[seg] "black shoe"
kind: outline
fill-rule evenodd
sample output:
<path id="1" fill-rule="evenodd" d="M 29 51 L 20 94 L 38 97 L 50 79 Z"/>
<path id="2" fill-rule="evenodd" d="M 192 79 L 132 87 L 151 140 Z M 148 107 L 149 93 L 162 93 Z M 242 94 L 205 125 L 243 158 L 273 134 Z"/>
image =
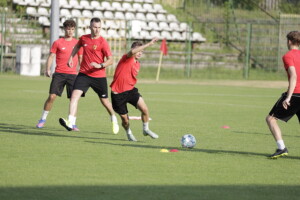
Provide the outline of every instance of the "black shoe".
<path id="1" fill-rule="evenodd" d="M 289 149 L 285 148 L 281 150 L 279 149 L 277 149 L 275 153 L 269 156 L 269 158 L 275 159 L 283 156 L 287 156 L 288 154 L 288 150 Z"/>

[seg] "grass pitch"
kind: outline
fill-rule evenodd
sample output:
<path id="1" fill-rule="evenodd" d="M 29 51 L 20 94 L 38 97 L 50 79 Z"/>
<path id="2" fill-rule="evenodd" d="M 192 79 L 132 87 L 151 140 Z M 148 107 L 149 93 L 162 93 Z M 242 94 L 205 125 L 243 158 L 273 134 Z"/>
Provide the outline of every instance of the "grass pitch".
<path id="1" fill-rule="evenodd" d="M 48 116 L 45 128 L 41 129 L 35 128 L 48 94 L 50 79 L 42 77 L 27 77 L 0 75 L 0 88 L 1 92 L 0 107 L 0 200 L 48 200 L 137 199 L 220 199 L 224 200 L 241 199 L 245 200 L 260 199 L 266 200 L 299 199 L 300 193 L 300 140 L 299 125 L 295 116 L 288 124 L 279 122 L 283 132 L 285 142 L 290 152 L 288 157 L 275 160 L 266 159 L 266 156 L 274 152 L 276 146 L 264 120 L 268 112 L 285 88 L 281 87 L 265 88 L 261 85 L 253 88 L 251 82 L 243 82 L 243 86 L 231 86 L 225 81 L 221 84 L 198 82 L 191 83 L 186 81 L 163 83 L 141 82 L 137 85 L 149 108 L 151 117 L 150 128 L 161 136 L 157 141 L 142 135 L 142 121 L 131 120 L 132 131 L 139 141 L 135 143 L 127 141 L 125 133 L 122 128 L 117 136 L 112 134 L 110 121 L 108 115 L 91 89 L 87 92 L 87 97 L 80 99 L 77 124 L 81 132 L 67 132 L 58 124 L 58 117 L 67 117 L 68 103 L 65 94 L 54 103 L 53 109 Z M 189 150 L 181 148 L 179 139 L 186 133 L 193 134 L 197 140 L 196 148 Z M 160 153 L 162 149 L 179 149 L 178 153 Z M 138 116 L 139 112 L 130 106 L 130 116 Z M 230 126 L 230 129 L 222 129 L 224 125 Z"/>

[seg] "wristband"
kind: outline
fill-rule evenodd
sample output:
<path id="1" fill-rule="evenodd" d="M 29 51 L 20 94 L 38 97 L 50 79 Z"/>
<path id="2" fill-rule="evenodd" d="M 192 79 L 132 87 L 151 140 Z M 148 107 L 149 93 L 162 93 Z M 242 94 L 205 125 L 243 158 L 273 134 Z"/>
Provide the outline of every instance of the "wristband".
<path id="1" fill-rule="evenodd" d="M 101 68 L 105 68 L 104 67 L 103 63 L 100 64 Z"/>

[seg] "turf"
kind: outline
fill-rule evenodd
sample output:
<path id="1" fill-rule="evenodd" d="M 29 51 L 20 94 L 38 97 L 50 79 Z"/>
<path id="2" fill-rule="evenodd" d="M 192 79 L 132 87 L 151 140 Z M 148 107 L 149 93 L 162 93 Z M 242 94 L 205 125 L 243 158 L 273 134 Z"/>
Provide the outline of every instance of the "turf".
<path id="1" fill-rule="evenodd" d="M 276 146 L 263 119 L 285 88 L 267 88 L 247 86 L 220 85 L 195 83 L 191 84 L 180 80 L 178 84 L 170 83 L 161 83 L 141 82 L 137 85 L 149 108 L 151 117 L 150 128 L 161 136 L 157 141 L 142 135 L 141 121 L 131 120 L 132 130 L 139 142 L 128 142 L 123 130 L 117 135 L 111 134 L 111 124 L 107 113 L 92 90 L 89 90 L 86 97 L 80 100 L 77 124 L 81 132 L 68 132 L 59 125 L 58 118 L 68 116 L 68 101 L 65 95 L 57 99 L 43 129 L 34 128 L 42 112 L 42 107 L 48 94 L 50 79 L 42 77 L 28 77 L 0 75 L 0 88 L 1 92 L 0 107 L 0 200 L 48 200 L 134 199 L 215 199 L 230 200 L 234 199 L 295 200 L 300 198 L 300 138 L 298 121 L 295 116 L 288 124 L 279 122 L 283 132 L 285 142 L 290 152 L 288 157 L 275 160 L 267 159 L 266 156 L 274 152 Z M 181 148 L 179 140 L 186 133 L 193 134 L 197 140 L 196 148 L 190 150 Z M 163 148 L 180 150 L 176 153 L 160 153 Z M 139 112 L 130 106 L 130 115 L 138 116 Z M 223 130 L 223 124 L 231 127 Z"/>

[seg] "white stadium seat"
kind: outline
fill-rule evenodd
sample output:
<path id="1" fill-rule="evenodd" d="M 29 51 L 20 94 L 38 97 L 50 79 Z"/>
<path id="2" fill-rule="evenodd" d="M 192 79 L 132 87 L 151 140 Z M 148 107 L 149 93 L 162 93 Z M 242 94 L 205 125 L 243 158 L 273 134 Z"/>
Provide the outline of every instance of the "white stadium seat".
<path id="1" fill-rule="evenodd" d="M 126 10 L 124 11 L 133 12 L 136 10 L 134 9 L 133 9 L 130 3 L 126 2 L 125 1 L 122 5 L 122 7 Z"/>
<path id="2" fill-rule="evenodd" d="M 122 37 L 126 37 L 126 31 L 124 30 L 120 30 L 119 32 L 119 36 Z"/>
<path id="3" fill-rule="evenodd" d="M 119 38 L 119 36 L 116 30 L 112 29 L 109 29 L 107 32 L 107 37 L 110 38 Z"/>
<path id="4" fill-rule="evenodd" d="M 171 27 L 170 29 L 169 26 L 166 22 L 161 21 L 163 22 L 159 22 L 159 26 L 161 30 L 170 31 L 171 31 Z"/>
<path id="5" fill-rule="evenodd" d="M 146 15 L 145 17 L 144 13 L 136 13 L 136 19 L 140 20 L 144 20 L 145 22 L 146 19 Z"/>
<path id="6" fill-rule="evenodd" d="M 85 33 L 84 29 L 80 28 L 78 28 L 78 33 L 77 31 L 78 37 L 80 37 L 85 34 Z"/>
<path id="7" fill-rule="evenodd" d="M 134 14 L 130 12 L 126 12 L 125 15 L 126 20 L 133 20 L 135 18 Z"/>
<path id="8" fill-rule="evenodd" d="M 157 21 L 156 16 L 152 13 L 147 13 L 146 16 L 147 21 Z"/>
<path id="9" fill-rule="evenodd" d="M 24 2 L 26 2 L 28 6 L 35 6 L 35 7 L 39 5 L 35 0 L 24 0 Z"/>
<path id="10" fill-rule="evenodd" d="M 49 16 L 48 10 L 47 9 L 43 7 L 39 7 L 37 11 L 38 15 L 41 16 Z"/>
<path id="11" fill-rule="evenodd" d="M 39 17 L 38 21 L 40 22 L 38 23 L 44 26 L 50 26 L 50 22 L 48 18 L 49 17 L 44 16 L 40 16 L 42 17 Z"/>
<path id="12" fill-rule="evenodd" d="M 82 12 L 82 16 L 85 17 L 89 18 L 93 18 L 93 14 L 92 11 L 88 10 L 83 10 Z"/>
<path id="13" fill-rule="evenodd" d="M 44 0 L 44 2 L 40 4 L 40 6 L 45 7 L 50 7 L 51 3 L 51 0 Z"/>
<path id="14" fill-rule="evenodd" d="M 101 29 L 100 35 L 105 38 L 107 38 L 107 31 L 103 29 Z"/>
<path id="15" fill-rule="evenodd" d="M 96 9 L 92 7 L 87 0 L 80 0 L 80 6 L 81 6 L 85 9 L 91 10 L 94 9 Z"/>
<path id="16" fill-rule="evenodd" d="M 180 24 L 180 30 L 183 31 L 189 31 L 190 28 L 187 23 L 183 22 L 181 23 Z"/>
<path id="17" fill-rule="evenodd" d="M 59 6 L 62 8 L 66 8 L 71 9 L 72 7 L 67 0 L 59 0 Z"/>
<path id="18" fill-rule="evenodd" d="M 143 7 L 146 11 L 147 12 L 156 12 L 155 8 L 154 10 L 151 4 L 146 3 L 142 5 L 144 6 Z"/>
<path id="19" fill-rule="evenodd" d="M 69 0 L 69 6 L 70 4 L 72 8 L 77 9 L 83 9 L 83 6 L 80 5 L 77 0 Z"/>
<path id="20" fill-rule="evenodd" d="M 70 11 L 72 12 L 71 13 L 72 17 L 82 17 L 82 15 L 80 11 L 81 10 L 75 9 L 74 9 Z"/>
<path id="21" fill-rule="evenodd" d="M 179 32 L 175 31 L 174 32 L 173 30 L 172 35 L 173 40 L 181 40 L 182 38 L 181 34 Z"/>
<path id="22" fill-rule="evenodd" d="M 152 39 L 152 38 L 149 32 L 145 30 L 142 30 L 140 33 L 140 35 L 141 39 L 145 39 L 149 40 Z"/>
<path id="23" fill-rule="evenodd" d="M 85 30 L 85 34 L 91 34 L 91 32 L 89 28 L 86 28 Z"/>
<path id="24" fill-rule="evenodd" d="M 154 0 L 144 0 L 145 3 L 153 4 Z"/>
<path id="25" fill-rule="evenodd" d="M 160 13 L 156 15 L 158 21 L 167 21 L 166 16 L 163 14 Z"/>
<path id="26" fill-rule="evenodd" d="M 161 36 L 159 32 L 154 30 L 150 32 L 150 36 L 153 38 L 156 38 L 154 37 L 161 39 Z"/>
<path id="27" fill-rule="evenodd" d="M 166 31 L 162 31 L 161 34 L 162 39 L 164 39 L 164 38 L 168 40 L 172 40 L 172 34 L 171 36 L 170 32 Z"/>
<path id="28" fill-rule="evenodd" d="M 89 27 L 90 25 L 90 23 L 91 19 L 85 18 L 83 21 L 85 27 Z"/>
<path id="29" fill-rule="evenodd" d="M 103 9 L 109 11 L 114 11 L 115 10 L 111 5 L 109 2 L 105 1 L 103 1 L 101 5 L 102 5 Z"/>
<path id="30" fill-rule="evenodd" d="M 146 11 L 142 6 L 141 4 L 137 3 L 133 3 L 132 7 L 135 11 L 136 12 L 146 12 Z"/>
<path id="31" fill-rule="evenodd" d="M 161 30 L 157 23 L 153 21 L 150 21 L 148 24 L 149 28 L 152 30 Z"/>
<path id="32" fill-rule="evenodd" d="M 171 14 L 168 14 L 167 16 L 167 20 L 170 22 L 177 22 L 178 21 L 175 15 Z"/>
<path id="33" fill-rule="evenodd" d="M 113 10 L 120 11 L 124 12 L 125 11 L 125 7 L 124 9 L 121 4 L 118 2 L 113 2 L 111 6 L 115 9 Z"/>
<path id="34" fill-rule="evenodd" d="M 111 19 L 115 18 L 114 17 L 113 13 L 110 11 L 105 11 L 104 14 L 104 18 Z"/>
<path id="35" fill-rule="evenodd" d="M 106 20 L 105 23 L 105 27 L 108 29 L 118 29 L 119 27 L 115 22 L 114 20 Z"/>
<path id="36" fill-rule="evenodd" d="M 90 2 L 91 7 L 94 9 L 100 9 L 101 5 L 100 5 L 99 1 L 96 1 L 94 0 Z"/>
<path id="37" fill-rule="evenodd" d="M 27 7 L 26 9 L 26 13 L 27 15 L 36 16 L 37 14 L 36 8 L 34 7 Z"/>
<path id="38" fill-rule="evenodd" d="M 140 25 L 143 30 L 148 30 L 148 31 L 152 29 L 148 26 L 148 25 L 146 21 L 140 21 Z"/>
<path id="39" fill-rule="evenodd" d="M 201 34 L 197 32 L 193 32 L 192 37 L 193 40 L 196 41 L 205 42 L 206 40 Z"/>
<path id="40" fill-rule="evenodd" d="M 60 16 L 67 17 L 71 17 L 71 14 L 69 10 L 68 9 L 62 8 L 61 10 L 60 8 L 59 14 L 60 12 Z"/>
<path id="41" fill-rule="evenodd" d="M 101 11 L 97 10 L 93 12 L 93 17 L 97 17 L 101 19 L 103 18 L 103 13 Z"/>
<path id="42" fill-rule="evenodd" d="M 163 9 L 162 5 L 158 4 L 154 4 L 154 6 L 153 7 L 155 11 L 156 9 L 156 12 L 161 13 L 166 13 L 166 10 Z"/>
<path id="43" fill-rule="evenodd" d="M 144 3 L 144 0 L 133 0 L 134 2 L 143 3 Z"/>
<path id="44" fill-rule="evenodd" d="M 85 27 L 85 25 L 82 19 L 78 18 L 77 21 L 77 27 Z"/>
<path id="45" fill-rule="evenodd" d="M 173 22 L 172 21 L 169 25 L 169 26 L 171 30 L 176 30 L 177 32 L 180 28 L 178 24 L 179 23 Z"/>
<path id="46" fill-rule="evenodd" d="M 123 12 L 118 11 L 116 12 L 115 13 L 115 19 L 125 19 L 125 16 Z"/>

